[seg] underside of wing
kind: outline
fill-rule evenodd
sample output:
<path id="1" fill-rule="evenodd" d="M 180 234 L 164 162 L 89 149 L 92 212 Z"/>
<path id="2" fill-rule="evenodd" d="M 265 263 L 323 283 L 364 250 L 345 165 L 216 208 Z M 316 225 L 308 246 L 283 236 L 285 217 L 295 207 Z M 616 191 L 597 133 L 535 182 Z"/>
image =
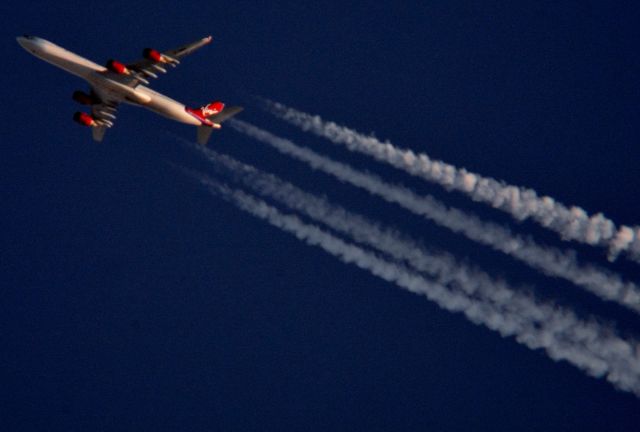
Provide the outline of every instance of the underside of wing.
<path id="1" fill-rule="evenodd" d="M 127 69 L 133 72 L 137 82 L 131 83 L 136 86 L 139 82 L 148 83 L 147 78 L 158 78 L 158 73 L 167 73 L 167 67 L 175 67 L 180 63 L 180 59 L 188 55 L 211 42 L 212 37 L 208 36 L 186 45 L 161 52 L 151 48 L 145 48 L 143 51 L 143 58 L 133 63 L 126 65 Z"/>
<path id="2" fill-rule="evenodd" d="M 182 58 L 202 47 L 212 42 L 212 37 L 208 36 L 186 45 L 173 49 L 166 51 L 165 54 L 171 57 L 178 59 Z"/>
<path id="3" fill-rule="evenodd" d="M 84 126 L 91 127 L 94 141 L 102 141 L 107 128 L 113 127 L 116 116 L 116 112 L 119 101 L 108 98 L 108 94 L 102 94 L 99 87 L 96 88 L 92 88 L 89 94 L 79 91 L 74 92 L 73 99 L 83 105 L 91 106 L 91 113 L 81 112 L 76 112 L 73 117 L 76 122 Z"/>
<path id="4" fill-rule="evenodd" d="M 91 114 L 95 123 L 92 128 L 93 139 L 98 142 L 101 142 L 107 129 L 113 126 L 115 121 L 118 103 L 117 101 L 109 101 L 100 98 L 99 94 L 94 90 L 91 91 L 100 99 L 100 102 L 92 105 Z"/>

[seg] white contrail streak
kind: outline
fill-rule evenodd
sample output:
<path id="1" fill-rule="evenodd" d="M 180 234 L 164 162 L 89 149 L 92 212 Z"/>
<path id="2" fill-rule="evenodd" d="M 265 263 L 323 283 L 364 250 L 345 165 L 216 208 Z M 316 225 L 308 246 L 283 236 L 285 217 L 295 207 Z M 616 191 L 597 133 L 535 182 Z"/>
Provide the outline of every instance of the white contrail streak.
<path id="1" fill-rule="evenodd" d="M 531 239 L 515 235 L 508 229 L 499 225 L 485 221 L 456 209 L 451 209 L 430 196 L 420 196 L 406 188 L 388 184 L 377 177 L 354 169 L 349 166 L 320 155 L 307 148 L 300 147 L 288 140 L 281 138 L 247 123 L 233 119 L 228 123 L 236 130 L 253 138 L 270 145 L 282 153 L 297 159 L 342 181 L 363 189 L 390 202 L 398 204 L 404 208 L 456 233 L 460 233 L 470 239 L 513 257 L 546 275 L 562 278 L 580 286 L 604 300 L 614 301 L 640 314 L 640 288 L 631 282 L 623 282 L 619 276 L 594 266 L 578 264 L 574 253 L 539 245 Z"/>
<path id="2" fill-rule="evenodd" d="M 629 391 L 640 397 L 640 349 L 637 342 L 624 340 L 614 334 L 612 330 L 593 321 L 580 320 L 574 313 L 550 304 L 541 303 L 526 294 L 511 290 L 503 282 L 494 282 L 482 272 L 470 270 L 456 264 L 453 260 L 443 260 L 433 257 L 435 282 L 430 282 L 404 266 L 387 261 L 362 248 L 344 241 L 322 230 L 316 226 L 304 223 L 297 216 L 284 214 L 267 203 L 239 190 L 234 190 L 220 184 L 205 176 L 191 173 L 213 192 L 221 196 L 243 210 L 264 220 L 310 245 L 317 246 L 348 264 L 353 264 L 383 279 L 415 293 L 423 294 L 445 310 L 464 313 L 466 317 L 476 324 L 482 324 L 506 337 L 514 336 L 517 341 L 532 349 L 543 348 L 554 361 L 565 360 L 593 377 L 604 377 L 618 389 Z"/>
<path id="3" fill-rule="evenodd" d="M 574 240 L 591 245 L 609 248 L 609 259 L 614 260 L 621 251 L 634 261 L 640 262 L 640 227 L 622 225 L 617 228 L 615 223 L 600 213 L 591 216 L 583 209 L 576 206 L 568 207 L 548 196 L 540 196 L 532 189 L 509 185 L 502 181 L 480 175 L 438 160 L 432 160 L 425 153 L 416 154 L 410 150 L 398 148 L 388 142 L 381 142 L 374 137 L 361 134 L 353 130 L 335 123 L 324 121 L 321 117 L 308 114 L 269 100 L 264 100 L 269 112 L 304 130 L 326 138 L 334 143 L 345 144 L 349 150 L 360 152 L 414 175 L 440 185 L 449 190 L 454 190 L 464 193 L 476 201 L 485 203 L 508 213 L 518 220 L 530 219 L 547 228 L 558 233 L 564 240 Z"/>

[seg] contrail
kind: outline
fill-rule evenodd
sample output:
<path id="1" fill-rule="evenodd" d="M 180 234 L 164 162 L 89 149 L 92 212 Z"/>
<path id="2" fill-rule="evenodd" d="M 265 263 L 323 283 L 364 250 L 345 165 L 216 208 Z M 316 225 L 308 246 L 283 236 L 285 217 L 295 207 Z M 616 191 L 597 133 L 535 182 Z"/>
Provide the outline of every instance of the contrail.
<path id="1" fill-rule="evenodd" d="M 345 144 L 349 150 L 360 152 L 414 175 L 440 185 L 449 190 L 454 190 L 464 193 L 476 201 L 485 203 L 510 214 L 519 221 L 530 219 L 559 234 L 565 240 L 574 240 L 594 246 L 608 247 L 610 261 L 614 260 L 620 252 L 625 252 L 630 259 L 640 263 L 640 226 L 618 226 L 601 213 L 590 215 L 583 209 L 577 206 L 568 207 L 547 196 L 540 196 L 532 189 L 509 185 L 502 181 L 480 175 L 438 160 L 432 160 L 425 153 L 416 154 L 412 151 L 395 147 L 389 142 L 381 142 L 373 136 L 366 136 L 346 127 L 330 122 L 324 121 L 321 117 L 308 114 L 269 100 L 264 100 L 267 110 L 276 116 L 304 130 L 326 138 L 334 143 Z"/>
<path id="2" fill-rule="evenodd" d="M 580 320 L 573 312 L 562 309 L 554 305 L 542 303 L 525 294 L 510 290 L 502 283 L 494 283 L 491 287 L 484 286 L 491 282 L 487 276 L 470 273 L 462 267 L 449 272 L 444 269 L 439 272 L 435 282 L 431 282 L 401 265 L 387 261 L 360 247 L 346 242 L 314 226 L 303 222 L 297 216 L 284 214 L 265 202 L 243 192 L 220 184 L 203 175 L 190 173 L 213 192 L 245 211 L 264 220 L 310 245 L 317 246 L 348 264 L 353 264 L 383 279 L 415 293 L 423 294 L 445 310 L 464 313 L 466 317 L 476 324 L 482 324 L 506 337 L 514 336 L 516 341 L 532 349 L 543 348 L 554 361 L 565 360 L 594 377 L 604 377 L 618 389 L 631 392 L 640 398 L 640 349 L 635 341 L 626 341 L 617 336 L 612 330 L 593 321 Z"/>
<path id="3" fill-rule="evenodd" d="M 594 266 L 578 264 L 574 253 L 539 245 L 531 239 L 515 235 L 508 229 L 499 225 L 485 221 L 456 209 L 451 209 L 430 196 L 420 196 L 406 188 L 386 183 L 377 177 L 354 169 L 349 166 L 320 155 L 307 148 L 300 147 L 289 141 L 242 121 L 232 119 L 228 122 L 234 129 L 253 138 L 270 145 L 282 153 L 297 159 L 342 181 L 363 189 L 389 202 L 396 203 L 404 208 L 456 233 L 460 233 L 472 240 L 513 257 L 546 275 L 562 278 L 580 286 L 604 300 L 614 301 L 640 314 L 640 288 L 630 282 L 623 282 L 619 276 Z"/>

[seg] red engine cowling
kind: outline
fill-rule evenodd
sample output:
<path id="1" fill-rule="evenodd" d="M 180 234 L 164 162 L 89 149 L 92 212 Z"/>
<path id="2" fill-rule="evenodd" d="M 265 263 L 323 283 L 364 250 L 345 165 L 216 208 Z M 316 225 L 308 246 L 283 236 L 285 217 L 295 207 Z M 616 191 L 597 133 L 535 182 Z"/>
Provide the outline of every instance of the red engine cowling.
<path id="1" fill-rule="evenodd" d="M 82 91 L 75 91 L 72 96 L 72 99 L 77 102 L 83 105 L 93 105 L 99 103 L 99 100 L 93 96 L 85 93 Z"/>
<path id="2" fill-rule="evenodd" d="M 130 72 L 127 67 L 123 64 L 115 60 L 111 59 L 106 63 L 106 68 L 115 73 L 123 75 L 127 75 L 131 73 Z"/>
<path id="3" fill-rule="evenodd" d="M 90 115 L 86 113 L 82 112 L 76 112 L 73 117 L 73 120 L 78 123 L 84 126 L 91 126 L 95 125 L 95 121 L 93 117 Z"/>
<path id="4" fill-rule="evenodd" d="M 150 48 L 145 48 L 143 51 L 143 57 L 147 59 L 151 60 L 155 62 L 165 62 L 164 58 L 160 52 L 154 49 Z"/>

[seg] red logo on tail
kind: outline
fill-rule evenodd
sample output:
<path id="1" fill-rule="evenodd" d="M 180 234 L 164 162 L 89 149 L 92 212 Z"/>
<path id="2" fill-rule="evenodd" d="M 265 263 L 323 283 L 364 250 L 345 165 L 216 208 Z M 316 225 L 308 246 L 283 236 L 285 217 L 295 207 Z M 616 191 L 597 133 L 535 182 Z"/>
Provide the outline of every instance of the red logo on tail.
<path id="1" fill-rule="evenodd" d="M 220 102 L 221 101 L 217 101 L 212 103 L 211 103 L 200 108 L 201 113 L 203 117 L 209 117 L 219 113 L 224 109 L 224 103 Z"/>
<path id="2" fill-rule="evenodd" d="M 199 120 L 206 125 L 211 126 L 214 124 L 207 118 L 219 113 L 223 110 L 225 105 L 221 101 L 217 101 L 202 107 L 198 109 L 189 108 L 185 108 L 186 111 L 195 117 Z"/>

